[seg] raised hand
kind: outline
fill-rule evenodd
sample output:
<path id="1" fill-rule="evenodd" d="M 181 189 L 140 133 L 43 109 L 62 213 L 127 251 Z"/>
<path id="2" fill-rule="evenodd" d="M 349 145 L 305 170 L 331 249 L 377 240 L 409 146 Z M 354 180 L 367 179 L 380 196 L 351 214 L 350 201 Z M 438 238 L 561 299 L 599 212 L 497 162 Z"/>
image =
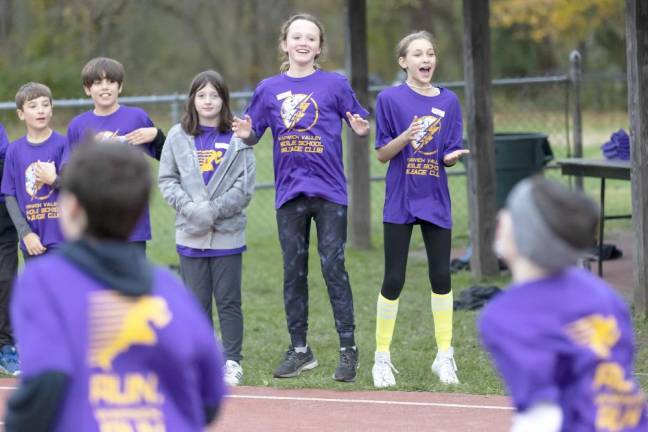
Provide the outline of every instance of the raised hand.
<path id="1" fill-rule="evenodd" d="M 249 138 L 251 134 L 252 126 L 252 121 L 249 115 L 245 115 L 243 119 L 238 117 L 234 116 L 232 124 L 232 130 L 235 136 L 243 140 Z"/>
<path id="2" fill-rule="evenodd" d="M 363 118 L 358 114 L 351 114 L 350 112 L 346 112 L 346 116 L 350 126 L 357 135 L 362 136 L 366 136 L 369 132 L 369 121 Z"/>
<path id="3" fill-rule="evenodd" d="M 148 144 L 154 140 L 157 134 L 157 128 L 153 127 L 146 127 L 137 129 L 129 133 L 124 136 L 126 140 L 129 144 L 134 145 Z"/>
<path id="4" fill-rule="evenodd" d="M 402 134 L 405 139 L 407 143 L 413 142 L 422 129 L 423 125 L 416 114 L 412 121 L 407 129 Z"/>
<path id="5" fill-rule="evenodd" d="M 47 184 L 51 186 L 56 179 L 56 165 L 52 162 L 41 162 L 39 161 L 34 168 L 34 174 L 36 177 L 36 181 Z"/>
<path id="6" fill-rule="evenodd" d="M 451 166 L 455 164 L 461 156 L 469 154 L 471 152 L 467 149 L 460 149 L 449 153 L 444 156 L 443 161 L 446 166 Z"/>

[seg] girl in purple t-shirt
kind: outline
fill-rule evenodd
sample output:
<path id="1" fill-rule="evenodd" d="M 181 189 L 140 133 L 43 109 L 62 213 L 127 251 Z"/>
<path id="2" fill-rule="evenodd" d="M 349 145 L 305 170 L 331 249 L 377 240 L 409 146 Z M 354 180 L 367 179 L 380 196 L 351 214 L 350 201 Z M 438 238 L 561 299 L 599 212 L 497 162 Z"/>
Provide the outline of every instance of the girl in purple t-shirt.
<path id="1" fill-rule="evenodd" d="M 308 296 L 307 278 L 308 268 L 308 253 L 311 221 L 315 220 L 318 236 L 318 250 L 340 340 L 340 363 L 334 375 L 337 381 L 353 381 L 356 375 L 357 357 L 354 334 L 355 327 L 351 289 L 344 262 L 347 221 L 347 201 L 346 180 L 343 167 L 341 131 L 343 118 L 357 135 L 366 136 L 369 132 L 368 113 L 358 102 L 346 78 L 339 74 L 321 70 L 316 63 L 324 47 L 324 28 L 314 16 L 299 13 L 283 23 L 279 48 L 286 59 L 279 74 L 263 80 L 256 88 L 244 119 L 235 119 L 232 127 L 236 135 L 250 144 L 255 144 L 267 128 L 271 129 L 274 141 L 273 158 L 275 177 L 277 221 L 284 262 L 284 295 L 286 316 L 291 343 L 283 361 L 275 371 L 273 376 L 285 378 L 297 376 L 304 370 L 315 368 L 318 364 L 307 344 Z"/>
<path id="2" fill-rule="evenodd" d="M 246 218 L 245 209 L 249 204 L 255 185 L 255 162 L 253 150 L 238 138 L 232 136 L 231 126 L 232 116 L 229 104 L 229 92 L 219 73 L 209 70 L 197 74 L 191 83 L 186 111 L 181 122 L 170 130 L 162 151 L 159 170 L 159 184 L 162 195 L 176 211 L 176 241 L 182 279 L 194 292 L 211 322 L 212 318 L 212 297 L 214 297 L 217 308 L 226 360 L 225 367 L 225 381 L 231 385 L 239 385 L 243 375 L 241 350 L 243 339 L 243 321 L 241 304 L 242 253 L 246 250 L 245 235 Z"/>
<path id="3" fill-rule="evenodd" d="M 460 156 L 469 153 L 461 148 L 462 132 L 462 119 L 460 106 L 456 95 L 448 89 L 433 86 L 431 82 L 436 63 L 435 47 L 431 33 L 423 31 L 408 35 L 398 44 L 398 64 L 408 74 L 405 83 L 385 90 L 378 95 L 376 107 L 376 148 L 378 160 L 389 163 L 386 179 L 386 192 L 384 210 L 384 233 L 385 273 L 377 304 L 375 363 L 372 370 L 374 385 L 380 388 L 396 385 L 391 362 L 390 348 L 398 307 L 399 297 L 404 284 L 409 246 L 413 225 L 420 224 L 428 258 L 429 279 L 432 286 L 431 303 L 438 352 L 431 368 L 444 384 L 458 384 L 452 345 L 452 314 L 453 300 L 450 281 L 449 263 L 451 242 L 451 224 L 450 199 L 445 168 L 454 165 Z"/>

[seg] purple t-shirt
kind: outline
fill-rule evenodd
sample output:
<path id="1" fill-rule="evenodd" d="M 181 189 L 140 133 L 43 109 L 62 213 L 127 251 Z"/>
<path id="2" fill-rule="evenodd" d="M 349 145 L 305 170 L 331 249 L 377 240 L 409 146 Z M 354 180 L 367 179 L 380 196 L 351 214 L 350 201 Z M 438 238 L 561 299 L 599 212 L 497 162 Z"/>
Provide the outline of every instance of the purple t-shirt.
<path id="1" fill-rule="evenodd" d="M 67 134 L 69 145 L 64 158 L 64 163 L 68 160 L 71 153 L 88 134 L 100 138 L 125 140 L 125 135 L 139 128 L 154 127 L 153 123 L 146 112 L 140 108 L 121 105 L 116 112 L 106 116 L 99 116 L 90 111 L 82 113 L 73 118 L 68 127 Z M 129 241 L 145 241 L 151 239 L 151 229 L 148 205 L 130 237 Z M 149 143 L 135 146 L 153 158 L 156 152 L 153 143 Z"/>
<path id="2" fill-rule="evenodd" d="M 484 346 L 491 355 L 506 384 L 516 409 L 522 412 L 539 402 L 551 402 L 561 406 L 563 413 L 562 432 L 608 431 L 648 431 L 645 396 L 633 375 L 634 347 L 632 323 L 628 308 L 618 294 L 602 280 L 581 269 L 571 268 L 559 274 L 539 280 L 511 286 L 508 291 L 494 299 L 484 310 L 479 321 L 479 328 Z"/>
<path id="3" fill-rule="evenodd" d="M 26 136 L 15 141 L 9 145 L 6 154 L 1 190 L 4 195 L 14 196 L 23 215 L 33 232 L 38 235 L 43 246 L 51 246 L 63 242 L 63 237 L 59 225 L 59 216 L 57 204 L 58 191 L 46 184 L 36 181 L 34 171 L 36 162 L 50 162 L 55 165 L 57 172 L 59 172 L 63 155 L 67 142 L 65 136 L 53 131 L 50 137 L 42 143 L 33 144 L 28 141 Z M 21 249 L 27 251 L 21 238 L 20 245 Z"/>
<path id="4" fill-rule="evenodd" d="M 9 144 L 9 142 L 8 137 L 4 128 L 2 124 L 0 124 L 0 159 L 4 160 L 6 155 L 7 148 Z M 0 203 L 4 203 L 5 201 L 4 195 L 0 192 Z M 3 173 L 0 173 L 0 178 L 2 174 Z"/>
<path id="5" fill-rule="evenodd" d="M 2 124 L 0 124 L 0 159 L 5 159 L 6 152 L 8 147 L 9 143 L 8 137 L 4 128 Z"/>
<path id="6" fill-rule="evenodd" d="M 203 431 L 205 406 L 218 406 L 226 391 L 223 379 L 223 357 L 217 345 L 211 328 L 189 290 L 167 271 L 155 269 L 153 293 L 140 297 L 126 297 L 104 287 L 71 264 L 60 255 L 55 254 L 30 261 L 16 282 L 11 308 L 11 317 L 20 350 L 22 379 L 26 380 L 47 371 L 58 371 L 68 375 L 70 380 L 54 431 L 136 430 L 137 420 L 146 421 L 151 430 L 182 431 Z"/>
<path id="7" fill-rule="evenodd" d="M 273 154 L 276 194 L 276 209 L 299 195 L 316 196 L 341 205 L 347 205 L 346 177 L 344 173 L 341 136 L 342 122 L 348 112 L 366 117 L 368 113 L 358 102 L 346 78 L 340 74 L 318 70 L 306 77 L 294 78 L 281 74 L 262 80 L 255 90 L 247 112 L 252 119 L 252 125 L 255 133 L 260 138 L 268 126 L 272 131 L 274 143 Z"/>
<path id="8" fill-rule="evenodd" d="M 452 227 L 450 196 L 443 158 L 446 154 L 462 148 L 462 114 L 457 96 L 451 91 L 445 88 L 440 88 L 440 94 L 436 96 L 424 96 L 411 89 L 405 84 L 386 89 L 379 93 L 376 104 L 376 134 L 375 149 L 381 148 L 407 130 L 416 115 L 423 123 L 424 127 L 413 143 L 408 144 L 403 150 L 391 159 L 387 170 L 385 200 L 383 215 L 384 222 L 400 224 L 412 223 L 418 218 L 447 229 Z"/>
<path id="9" fill-rule="evenodd" d="M 198 249 L 180 245 L 176 245 L 176 249 L 178 254 L 189 258 L 197 258 L 220 257 L 233 255 L 240 254 L 246 251 L 246 246 L 234 249 Z"/>

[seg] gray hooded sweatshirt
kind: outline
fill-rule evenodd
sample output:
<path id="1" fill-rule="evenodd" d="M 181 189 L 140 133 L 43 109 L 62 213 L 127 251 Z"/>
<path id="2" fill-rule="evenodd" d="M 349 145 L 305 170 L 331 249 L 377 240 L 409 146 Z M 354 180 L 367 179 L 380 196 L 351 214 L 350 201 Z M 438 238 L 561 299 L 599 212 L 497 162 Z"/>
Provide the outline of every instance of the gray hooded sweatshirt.
<path id="1" fill-rule="evenodd" d="M 199 167 L 198 158 L 193 136 L 188 135 L 178 123 L 169 130 L 160 160 L 158 184 L 163 198 L 176 210 L 176 241 L 178 245 L 199 249 L 235 249 L 245 246 L 246 208 L 251 199 L 255 184 L 255 160 L 252 147 L 245 145 L 240 139 L 233 137 L 224 159 L 206 186 Z"/>

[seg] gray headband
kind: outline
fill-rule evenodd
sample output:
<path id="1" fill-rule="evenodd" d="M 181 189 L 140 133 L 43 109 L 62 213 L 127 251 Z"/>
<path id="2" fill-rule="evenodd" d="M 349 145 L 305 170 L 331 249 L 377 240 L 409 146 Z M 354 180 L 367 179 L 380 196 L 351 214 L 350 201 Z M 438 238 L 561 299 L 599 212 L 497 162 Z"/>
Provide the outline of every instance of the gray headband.
<path id="1" fill-rule="evenodd" d="M 517 184 L 508 197 L 506 206 L 512 216 L 514 239 L 519 253 L 541 267 L 553 273 L 575 264 L 584 251 L 579 250 L 571 246 L 561 238 L 548 226 L 539 210 L 531 192 L 533 184 L 529 178 Z"/>

